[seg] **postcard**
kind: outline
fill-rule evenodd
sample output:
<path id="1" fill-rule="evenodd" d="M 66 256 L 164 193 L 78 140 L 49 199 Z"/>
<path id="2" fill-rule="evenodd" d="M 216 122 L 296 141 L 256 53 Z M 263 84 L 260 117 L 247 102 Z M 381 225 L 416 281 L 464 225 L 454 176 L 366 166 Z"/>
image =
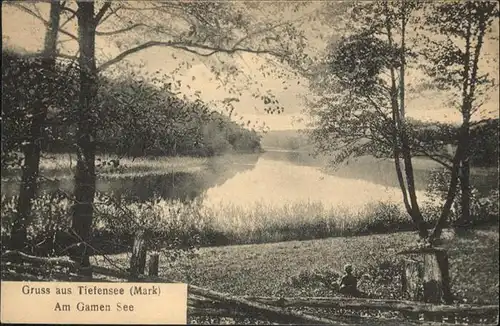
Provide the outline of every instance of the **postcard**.
<path id="1" fill-rule="evenodd" d="M 336 325 L 499 324 L 498 142 L 499 104 L 499 3 L 492 1 L 193 1 L 70 1 L 2 1 L 1 310 L 2 324 L 123 324 L 132 325 L 207 324 L 330 324 Z"/>

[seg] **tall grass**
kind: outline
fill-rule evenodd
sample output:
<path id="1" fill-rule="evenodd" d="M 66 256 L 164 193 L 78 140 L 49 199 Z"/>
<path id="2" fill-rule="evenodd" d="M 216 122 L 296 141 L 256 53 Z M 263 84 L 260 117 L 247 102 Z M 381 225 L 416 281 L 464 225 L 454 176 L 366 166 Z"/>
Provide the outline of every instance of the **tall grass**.
<path id="1" fill-rule="evenodd" d="M 357 235 L 373 233 L 384 233 L 405 230 L 412 230 L 413 226 L 406 214 L 398 205 L 388 202 L 370 203 L 358 210 L 345 207 L 329 207 L 320 202 L 304 201 L 306 202 L 290 202 L 279 205 L 262 202 L 258 202 L 251 206 L 239 206 L 228 203 L 221 203 L 203 208 L 203 215 L 213 223 L 215 229 L 221 232 L 230 244 L 244 244 L 274 242 L 294 240 L 303 240 L 339 236 Z"/>
<path id="2" fill-rule="evenodd" d="M 148 232 L 158 248 L 177 246 L 204 246 L 261 243 L 322 238 L 327 237 L 389 232 L 414 229 L 405 213 L 396 205 L 383 202 L 369 205 L 358 211 L 342 208 L 327 207 L 319 202 L 292 202 L 279 205 L 258 202 L 251 206 L 239 206 L 228 203 L 208 206 L 203 204 L 202 197 L 189 203 L 173 200 L 155 199 L 145 203 L 116 202 L 104 196 L 96 199 L 93 237 L 110 245 L 94 244 L 105 250 L 114 250 L 109 242 L 116 242 L 117 246 L 129 247 L 132 243 L 135 233 L 140 230 Z M 67 231 L 70 226 L 70 201 L 66 198 L 53 195 L 43 195 L 35 200 L 33 217 L 29 231 L 29 238 L 34 246 L 39 243 L 54 242 L 58 233 Z M 2 218 L 2 238 L 7 239 L 10 233 L 10 227 L 15 216 L 15 205 L 16 197 L 8 198 L 3 197 L 1 206 Z"/>
<path id="3" fill-rule="evenodd" d="M 125 172 L 128 174 L 136 174 L 160 171 L 164 172 L 167 171 L 173 172 L 184 171 L 187 169 L 201 166 L 207 162 L 208 158 L 202 158 L 186 156 L 158 157 L 137 157 L 139 158 L 123 157 L 120 158 L 115 155 L 102 154 L 96 156 L 96 172 L 102 174 L 122 174 Z M 64 154 L 60 153 L 50 153 L 43 156 L 40 161 L 40 170 L 42 175 L 46 177 L 61 176 L 72 176 L 76 165 L 76 155 L 68 153 Z M 16 166 L 8 169 L 6 175 L 16 175 L 20 173 L 20 166 Z M 118 160 L 119 164 L 114 163 L 113 160 Z"/>
<path id="4" fill-rule="evenodd" d="M 101 193 L 96 196 L 93 233 L 93 238 L 108 243 L 108 245 L 96 244 L 103 250 L 110 250 L 114 243 L 128 249 L 131 245 L 135 234 L 139 231 L 145 231 L 150 235 L 151 245 L 159 249 L 163 248 L 250 244 L 297 240 L 304 240 L 339 236 L 362 235 L 415 230 L 414 225 L 402 206 L 391 202 L 374 202 L 356 209 L 348 207 L 328 206 L 320 202 L 304 201 L 273 203 L 258 201 L 250 205 L 237 205 L 225 202 L 204 202 L 204 195 L 192 201 L 168 200 L 158 198 L 143 202 L 120 201 Z M 42 242 L 46 246 L 48 242 L 56 243 L 57 234 L 68 230 L 70 226 L 71 202 L 62 194 L 54 193 L 38 197 L 33 204 L 33 214 L 29 231 L 29 239 L 35 247 Z M 2 217 L 2 239 L 8 239 L 11 225 L 16 213 L 15 206 L 17 197 L 2 197 L 1 209 Z M 476 214 L 478 222 L 498 222 L 498 200 L 483 200 Z M 423 206 L 422 211 L 429 226 L 433 225 L 439 215 L 441 203 L 437 201 Z"/>

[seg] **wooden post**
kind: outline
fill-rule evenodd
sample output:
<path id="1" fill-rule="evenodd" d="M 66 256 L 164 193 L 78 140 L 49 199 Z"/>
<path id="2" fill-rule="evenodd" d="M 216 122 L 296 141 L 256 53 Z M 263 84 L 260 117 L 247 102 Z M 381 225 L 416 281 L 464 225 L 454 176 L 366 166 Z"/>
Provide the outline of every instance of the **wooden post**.
<path id="1" fill-rule="evenodd" d="M 424 302 L 429 303 L 439 304 L 443 295 L 442 290 L 442 277 L 436 255 L 433 253 L 424 254 L 424 263 L 423 286 L 423 296 Z"/>
<path id="2" fill-rule="evenodd" d="M 424 256 L 423 294 L 424 302 L 436 304 L 440 304 L 443 296 L 443 282 L 442 275 L 438 261 L 436 253 L 425 253 Z M 424 314 L 424 320 L 429 321 L 435 321 L 440 322 L 442 321 L 441 316 L 434 316 L 430 314 Z"/>
<path id="3" fill-rule="evenodd" d="M 409 258 L 404 260 L 403 268 L 402 273 L 402 287 L 403 297 L 410 300 L 415 301 L 419 301 L 423 300 L 423 294 L 421 290 L 421 282 L 423 275 L 423 263 L 417 260 Z"/>
<path id="4" fill-rule="evenodd" d="M 130 272 L 132 277 L 134 278 L 142 274 L 144 274 L 146 262 L 146 251 L 145 236 L 143 231 L 137 233 L 136 238 L 135 236 L 132 252 L 132 256 L 130 262 Z"/>
<path id="5" fill-rule="evenodd" d="M 404 260 L 402 274 L 402 291 L 403 297 L 409 300 L 414 301 L 423 301 L 423 294 L 421 290 L 422 281 L 423 273 L 423 266 L 422 262 L 414 259 L 409 258 Z M 404 317 L 411 320 L 419 320 L 419 313 L 407 312 L 409 313 L 403 313 Z"/>
<path id="6" fill-rule="evenodd" d="M 149 276 L 158 276 L 159 268 L 159 253 L 157 252 L 155 252 L 151 254 L 149 258 L 148 273 Z"/>
<path id="7" fill-rule="evenodd" d="M 418 249 L 408 250 L 398 253 L 401 254 L 409 254 L 418 256 L 419 260 L 415 260 L 405 259 L 405 269 L 402 277 L 404 286 L 403 291 L 409 296 L 410 300 L 414 300 L 418 301 L 422 298 L 424 302 L 429 303 L 440 304 L 442 300 L 448 304 L 452 304 L 452 299 L 450 283 L 448 257 L 446 251 L 441 248 L 416 248 Z M 442 316 L 437 316 L 429 314 L 424 314 L 425 320 L 442 322 Z M 420 268 L 422 272 L 418 272 Z M 422 297 L 419 296 L 422 292 Z"/>

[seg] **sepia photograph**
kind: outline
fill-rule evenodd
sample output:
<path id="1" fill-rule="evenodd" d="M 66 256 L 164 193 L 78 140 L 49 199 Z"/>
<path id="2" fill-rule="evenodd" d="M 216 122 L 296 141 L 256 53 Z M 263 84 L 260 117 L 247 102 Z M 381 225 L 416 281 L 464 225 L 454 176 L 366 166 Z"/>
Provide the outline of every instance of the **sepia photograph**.
<path id="1" fill-rule="evenodd" d="M 357 1 L 236 0 L 126 1 L 10 1 L 2 1 L 1 160 L 1 310 L 2 322 L 87 324 L 408 325 L 497 325 L 499 321 L 499 48 L 500 4 L 496 1 L 447 1 L 389 0 Z"/>

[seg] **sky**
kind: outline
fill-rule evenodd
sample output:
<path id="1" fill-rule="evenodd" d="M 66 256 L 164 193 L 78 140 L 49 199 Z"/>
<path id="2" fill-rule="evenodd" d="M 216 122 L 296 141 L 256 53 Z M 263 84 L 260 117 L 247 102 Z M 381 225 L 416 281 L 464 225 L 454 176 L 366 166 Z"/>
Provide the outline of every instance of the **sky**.
<path id="1" fill-rule="evenodd" d="M 221 61 L 229 62 L 242 72 L 241 77 L 230 84 L 243 93 L 235 104 L 234 119 L 252 120 L 258 127 L 264 123 L 272 130 L 295 129 L 303 129 L 308 118 L 302 113 L 305 105 L 303 98 L 311 95 L 307 87 L 307 81 L 301 78 L 281 78 L 273 74 L 263 77 L 259 70 L 260 66 L 269 64 L 268 57 L 245 53 L 230 57 L 224 54 L 201 60 L 199 56 L 177 49 L 153 47 L 128 57 L 126 62 L 135 67 L 142 66 L 141 71 L 150 73 L 161 71 L 168 74 L 182 62 L 188 62 L 176 76 L 183 84 L 178 90 L 192 99 L 197 91 L 203 101 L 219 101 L 235 95 L 219 83 L 211 72 L 209 66 Z M 42 23 L 28 14 L 10 6 L 2 5 L 2 43 L 31 52 L 41 50 L 45 29 Z M 408 98 L 407 111 L 408 116 L 421 120 L 436 121 L 460 122 L 460 113 L 444 104 L 445 95 L 435 89 L 431 89 Z M 334 35 L 336 31 L 325 29 L 319 22 L 309 21 L 301 26 L 305 31 L 314 53 L 324 47 L 323 40 Z M 271 90 L 285 110 L 281 115 L 264 113 L 264 106 L 261 100 L 253 98 L 251 94 Z M 102 62 L 120 52 L 119 46 L 108 38 L 98 37 L 96 43 L 98 62 Z M 295 13 L 284 13 L 282 19 L 295 19 L 321 9 L 322 2 L 314 2 Z M 498 87 L 489 101 L 485 103 L 482 112 L 489 112 L 489 116 L 498 117 Z M 61 36 L 63 52 L 73 55 L 77 48 L 77 43 Z M 485 43 L 485 51 L 498 58 L 498 40 Z M 498 59 L 485 66 L 498 81 Z M 38 4 L 40 11 L 44 17 L 48 16 L 48 4 Z M 76 35 L 76 21 L 65 26 Z M 260 3 L 260 9 L 263 13 L 270 4 Z M 409 75 L 406 82 L 411 83 L 419 77 Z M 277 70 L 288 71 L 279 65 Z"/>

